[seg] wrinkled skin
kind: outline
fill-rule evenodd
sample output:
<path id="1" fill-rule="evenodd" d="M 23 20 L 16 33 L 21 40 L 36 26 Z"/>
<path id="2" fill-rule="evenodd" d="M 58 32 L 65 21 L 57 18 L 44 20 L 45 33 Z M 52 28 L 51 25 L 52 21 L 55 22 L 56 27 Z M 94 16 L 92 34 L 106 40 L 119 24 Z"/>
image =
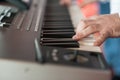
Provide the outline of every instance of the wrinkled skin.
<path id="1" fill-rule="evenodd" d="M 73 37 L 74 40 L 79 40 L 90 35 L 91 34 L 96 34 L 97 32 L 97 37 L 96 35 L 94 45 L 96 46 L 100 46 L 105 40 L 106 39 L 109 37 L 120 37 L 120 19 L 118 14 L 107 14 L 109 15 L 104 15 L 93 17 L 89 19 L 87 19 L 81 20 L 76 30 L 76 33 Z"/>

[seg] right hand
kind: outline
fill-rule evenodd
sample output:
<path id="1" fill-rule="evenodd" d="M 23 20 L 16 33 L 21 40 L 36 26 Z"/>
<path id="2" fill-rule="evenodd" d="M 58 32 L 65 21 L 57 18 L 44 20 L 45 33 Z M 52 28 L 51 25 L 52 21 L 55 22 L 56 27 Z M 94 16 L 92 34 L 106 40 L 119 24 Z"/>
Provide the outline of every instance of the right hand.
<path id="1" fill-rule="evenodd" d="M 71 4 L 71 0 L 60 0 L 60 4 L 65 6 L 69 6 Z"/>
<path id="2" fill-rule="evenodd" d="M 105 40 L 106 39 L 109 37 L 120 37 L 120 18 L 118 14 L 107 14 L 109 15 L 105 15 L 97 16 L 91 19 L 82 20 L 80 23 L 80 25 L 78 25 L 76 32 L 76 33 L 73 37 L 74 40 L 79 40 L 90 35 L 90 34 L 99 33 L 99 36 L 96 36 L 96 38 L 94 44 L 96 46 L 100 46 Z"/>

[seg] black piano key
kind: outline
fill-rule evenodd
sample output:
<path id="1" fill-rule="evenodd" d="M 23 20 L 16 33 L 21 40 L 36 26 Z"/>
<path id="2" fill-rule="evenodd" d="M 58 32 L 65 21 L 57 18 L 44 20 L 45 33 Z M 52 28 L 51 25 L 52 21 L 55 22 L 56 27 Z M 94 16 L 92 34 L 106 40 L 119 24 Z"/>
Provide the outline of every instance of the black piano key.
<path id="1" fill-rule="evenodd" d="M 74 31 L 61 31 L 63 30 L 59 31 L 49 32 L 44 32 L 44 30 L 40 32 L 42 33 L 40 34 L 44 34 L 42 35 L 47 34 L 51 34 L 49 35 L 53 34 L 51 35 L 58 34 L 58 35 L 65 34 L 75 34 Z M 67 30 L 67 29 L 66 28 L 66 30 Z"/>
<path id="2" fill-rule="evenodd" d="M 75 42 L 71 43 L 44 43 L 40 45 L 47 46 L 52 46 L 61 47 L 68 48 L 75 47 L 79 47 L 79 45 L 76 41 L 76 43 Z"/>
<path id="3" fill-rule="evenodd" d="M 63 25 L 65 29 L 65 27 L 69 27 L 73 28 L 70 22 L 70 24 L 65 23 L 67 24 L 64 24 L 60 23 L 62 24 L 58 23 L 44 23 L 43 25 L 44 27 L 42 28 L 51 26 L 56 27 L 54 26 L 59 27 L 57 26 L 61 27 L 59 26 L 63 27 Z"/>
<path id="4" fill-rule="evenodd" d="M 44 22 L 46 20 L 54 19 L 52 20 L 69 20 L 67 21 L 71 22 L 71 19 L 69 17 L 61 16 L 63 15 L 58 16 L 60 15 L 56 16 L 53 16 L 47 15 L 45 19 L 44 18 Z"/>
<path id="5" fill-rule="evenodd" d="M 61 6 L 54 4 L 49 4 L 45 7 L 48 8 L 54 8 L 52 9 L 56 8 L 54 9 L 58 8 L 65 9 L 67 10 L 67 8 L 63 6 L 59 5 Z"/>
<path id="6" fill-rule="evenodd" d="M 47 35 L 51 36 L 54 35 L 52 36 L 61 35 L 61 36 L 64 35 L 68 35 L 66 34 L 73 35 L 76 33 L 72 32 L 67 31 L 69 32 L 64 32 L 60 31 L 62 32 L 41 32 L 41 35 L 45 36 L 49 36 Z"/>
<path id="7" fill-rule="evenodd" d="M 42 34 L 43 33 L 45 32 L 48 33 L 52 32 L 50 33 L 59 32 L 74 32 L 74 30 L 72 29 L 63 29 L 59 30 L 61 29 L 53 30 L 48 30 L 50 29 L 46 30 L 42 30 Z"/>
<path id="8" fill-rule="evenodd" d="M 53 22 L 62 21 L 70 21 L 70 19 L 68 18 L 47 18 L 43 20 L 46 22 L 52 22 L 55 21 Z"/>
<path id="9" fill-rule="evenodd" d="M 49 0 L 47 1 L 48 5 L 49 5 L 57 3 L 59 3 L 59 0 Z"/>
<path id="10" fill-rule="evenodd" d="M 49 18 L 50 17 L 46 18 L 45 17 L 44 22 L 57 22 L 66 23 L 64 22 L 69 23 L 72 21 L 68 18 L 64 18 L 58 17 L 53 18 L 51 17 Z"/>
<path id="11" fill-rule="evenodd" d="M 67 37 L 65 38 L 71 37 L 76 33 L 72 32 L 57 32 L 55 33 L 42 33 L 41 36 L 46 37 L 52 37 L 57 38 L 64 37 L 62 38 Z"/>
<path id="12" fill-rule="evenodd" d="M 59 26 L 55 25 L 57 26 L 45 26 L 41 29 L 46 30 L 64 30 L 69 29 L 73 29 L 73 27 L 71 26 Z"/>
<path id="13" fill-rule="evenodd" d="M 49 28 L 49 27 L 46 27 L 42 29 L 43 30 L 43 32 L 47 31 L 47 30 L 54 30 L 53 32 L 57 32 L 57 31 L 55 31 L 55 30 L 60 30 L 58 32 L 61 32 L 63 30 L 64 33 L 66 31 L 66 32 L 74 32 L 74 31 L 69 31 L 69 29 L 72 29 L 72 28 L 70 28 L 69 27 L 67 28 L 67 27 L 63 27 L 63 28 L 57 27 L 57 28 Z M 49 32 L 52 32 L 52 31 L 49 31 Z M 46 30 L 44 31 L 44 30 Z M 67 31 L 68 30 L 68 31 Z"/>
<path id="14" fill-rule="evenodd" d="M 57 7 L 56 8 L 50 7 L 46 7 L 46 11 L 48 12 L 49 11 L 55 11 L 53 12 L 58 11 L 59 12 L 63 11 L 64 12 L 68 12 L 67 9 L 65 9 Z"/>
<path id="15" fill-rule="evenodd" d="M 40 40 L 47 40 L 54 39 L 58 39 L 56 38 L 42 38 L 42 36 Z"/>
<path id="16" fill-rule="evenodd" d="M 49 2 L 47 6 L 48 7 L 54 7 L 56 6 L 61 7 L 65 7 L 63 6 L 62 6 L 58 3 L 60 2 L 52 3 L 54 2 Z M 50 0 L 50 1 L 51 1 L 52 0 Z"/>
<path id="17" fill-rule="evenodd" d="M 41 40 L 42 43 L 59 43 L 57 42 L 62 43 L 64 42 L 69 43 L 67 42 L 71 43 L 76 42 L 75 40 L 71 39 L 51 39 L 49 40 Z"/>
<path id="18" fill-rule="evenodd" d="M 56 21 L 54 22 L 45 22 L 45 24 L 73 24 L 69 21 L 63 22 L 57 21 L 59 22 Z"/>
<path id="19" fill-rule="evenodd" d="M 65 41 L 72 40 L 72 38 L 42 38 L 40 39 L 41 41 L 48 40 L 58 40 Z"/>
<path id="20" fill-rule="evenodd" d="M 52 11 L 47 11 L 46 15 L 51 14 L 51 15 L 54 14 L 54 16 L 56 12 L 56 15 L 65 15 L 70 16 L 66 14 L 70 13 L 68 12 L 62 11 L 50 10 Z M 66 13 L 63 13 L 64 12 Z"/>
<path id="21" fill-rule="evenodd" d="M 45 17 L 59 17 L 57 16 L 62 17 L 71 17 L 67 14 L 63 13 L 56 13 L 58 14 L 54 13 L 49 13 L 45 14 Z"/>
<path id="22" fill-rule="evenodd" d="M 48 9 L 46 14 L 54 14 L 54 13 L 62 15 L 60 14 L 66 14 L 66 15 L 70 12 L 65 11 L 67 12 L 63 11 L 51 10 L 52 11 L 49 10 Z M 66 13 L 63 13 L 64 12 Z"/>

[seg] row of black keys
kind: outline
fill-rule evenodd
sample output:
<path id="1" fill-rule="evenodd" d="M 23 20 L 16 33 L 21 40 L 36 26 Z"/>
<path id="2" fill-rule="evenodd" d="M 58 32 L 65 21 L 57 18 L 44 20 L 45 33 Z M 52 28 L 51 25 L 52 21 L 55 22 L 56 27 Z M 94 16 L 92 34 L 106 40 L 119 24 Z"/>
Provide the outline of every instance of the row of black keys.
<path id="1" fill-rule="evenodd" d="M 44 19 L 43 26 L 41 32 L 41 39 L 40 41 L 41 45 L 50 46 L 66 47 L 68 48 L 71 47 L 69 48 L 79 47 L 79 45 L 77 41 L 72 40 L 72 36 L 75 34 L 74 29 L 72 25 L 72 24 L 69 13 L 67 9 L 68 8 L 63 7 L 58 4 L 56 4 L 56 0 L 54 4 L 51 0 L 51 2 L 48 0 L 48 5 L 47 3 Z"/>

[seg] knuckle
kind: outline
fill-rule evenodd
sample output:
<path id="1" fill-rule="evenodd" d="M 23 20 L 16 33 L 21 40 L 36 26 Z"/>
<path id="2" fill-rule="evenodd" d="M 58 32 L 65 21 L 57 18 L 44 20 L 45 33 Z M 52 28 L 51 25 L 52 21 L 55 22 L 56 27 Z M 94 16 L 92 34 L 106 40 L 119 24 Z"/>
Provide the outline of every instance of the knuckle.
<path id="1" fill-rule="evenodd" d="M 105 38 L 99 37 L 97 40 L 98 43 L 101 44 L 104 42 Z"/>
<path id="2" fill-rule="evenodd" d="M 102 33 L 101 35 L 101 39 L 102 38 L 106 37 L 106 33 Z"/>
<path id="3" fill-rule="evenodd" d="M 102 33 L 101 36 L 101 41 L 103 41 L 109 36 L 107 31 L 106 33 Z"/>
<path id="4" fill-rule="evenodd" d="M 91 30 L 97 31 L 98 29 L 97 25 L 92 25 L 91 28 Z"/>

